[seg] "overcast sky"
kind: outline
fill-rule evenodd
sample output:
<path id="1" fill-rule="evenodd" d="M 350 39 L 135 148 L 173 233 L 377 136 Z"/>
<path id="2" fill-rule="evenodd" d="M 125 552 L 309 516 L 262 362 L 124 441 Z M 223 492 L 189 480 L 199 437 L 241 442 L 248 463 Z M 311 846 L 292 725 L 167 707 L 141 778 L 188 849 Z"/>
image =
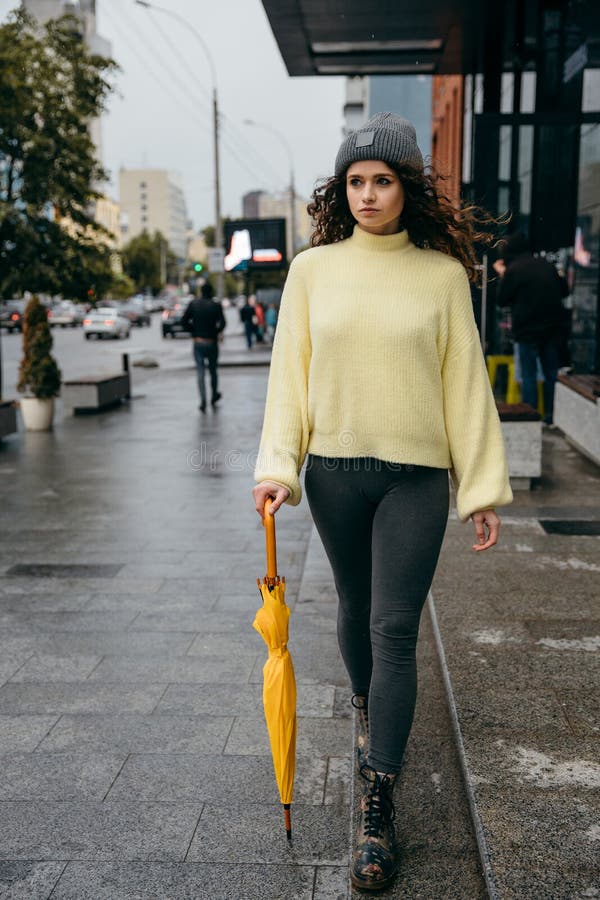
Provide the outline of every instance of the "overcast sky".
<path id="1" fill-rule="evenodd" d="M 220 109 L 223 116 L 221 155 L 222 213 L 233 216 L 241 215 L 241 195 L 253 189 L 282 190 L 289 184 L 289 156 L 281 142 L 264 130 L 243 125 L 246 118 L 272 125 L 283 133 L 291 147 L 298 193 L 308 197 L 316 179 L 330 175 L 341 137 L 344 78 L 289 78 L 260 0 L 157 0 L 158 4 L 179 14 L 201 33 L 209 48 L 216 68 Z M 98 32 L 112 43 L 112 56 L 123 69 L 115 80 L 117 90 L 103 123 L 104 163 L 113 176 L 112 194 L 117 197 L 119 167 L 151 167 L 166 168 L 181 173 L 189 214 L 197 228 L 214 222 L 213 159 L 210 68 L 197 39 L 184 26 L 166 14 L 143 9 L 132 0 L 97 0 Z M 0 0 L 0 17 L 4 19 L 17 0 Z"/>

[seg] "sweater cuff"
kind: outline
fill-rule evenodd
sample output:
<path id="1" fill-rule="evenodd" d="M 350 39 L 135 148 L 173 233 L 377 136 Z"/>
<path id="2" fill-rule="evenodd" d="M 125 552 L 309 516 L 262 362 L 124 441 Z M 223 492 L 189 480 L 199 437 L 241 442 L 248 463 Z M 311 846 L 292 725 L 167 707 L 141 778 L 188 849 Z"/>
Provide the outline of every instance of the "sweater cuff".
<path id="1" fill-rule="evenodd" d="M 289 495 L 284 502 L 289 505 L 296 506 L 300 503 L 302 496 L 302 491 L 299 480 L 298 478 L 293 482 L 284 482 L 278 478 L 272 477 L 267 474 L 261 473 L 262 474 L 255 473 L 255 481 L 258 484 L 268 481 L 285 488 L 289 491 Z"/>

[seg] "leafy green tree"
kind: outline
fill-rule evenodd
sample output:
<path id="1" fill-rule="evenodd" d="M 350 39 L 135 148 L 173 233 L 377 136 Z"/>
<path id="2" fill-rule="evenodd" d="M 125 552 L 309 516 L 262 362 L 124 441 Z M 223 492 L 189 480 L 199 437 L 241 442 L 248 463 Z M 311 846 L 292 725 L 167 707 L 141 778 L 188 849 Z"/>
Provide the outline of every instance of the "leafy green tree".
<path id="1" fill-rule="evenodd" d="M 35 295 L 26 306 L 23 319 L 23 356 L 19 370 L 18 391 L 27 392 L 40 399 L 48 399 L 59 394 L 61 382 L 61 373 L 51 351 L 53 340 L 47 318 L 47 311 Z"/>
<path id="2" fill-rule="evenodd" d="M 215 226 L 209 225 L 202 229 L 201 232 L 205 241 L 207 247 L 215 247 Z"/>
<path id="3" fill-rule="evenodd" d="M 124 272 L 134 283 L 138 291 L 150 290 L 156 294 L 162 289 L 163 285 L 161 270 L 161 255 L 166 252 L 166 272 L 167 280 L 174 282 L 178 281 L 178 261 L 176 255 L 168 248 L 165 237 L 157 230 L 152 237 L 145 229 L 141 234 L 131 239 L 121 252 L 122 263 Z"/>
<path id="4" fill-rule="evenodd" d="M 104 292 L 111 283 L 110 250 L 106 243 L 108 232 L 93 220 L 93 203 L 100 195 L 96 188 L 107 176 L 96 160 L 88 123 L 100 114 L 112 89 L 108 79 L 117 67 L 112 61 L 91 52 L 84 43 L 77 17 L 67 16 L 51 21 L 41 30 L 23 11 L 16 11 L 0 28 L 0 296 L 21 293 L 24 289 L 84 298 L 92 288 L 98 293 Z"/>
<path id="5" fill-rule="evenodd" d="M 116 275 L 110 289 L 111 297 L 115 299 L 126 299 L 132 296 L 136 291 L 136 285 L 128 275 L 123 273 L 119 275 Z"/>

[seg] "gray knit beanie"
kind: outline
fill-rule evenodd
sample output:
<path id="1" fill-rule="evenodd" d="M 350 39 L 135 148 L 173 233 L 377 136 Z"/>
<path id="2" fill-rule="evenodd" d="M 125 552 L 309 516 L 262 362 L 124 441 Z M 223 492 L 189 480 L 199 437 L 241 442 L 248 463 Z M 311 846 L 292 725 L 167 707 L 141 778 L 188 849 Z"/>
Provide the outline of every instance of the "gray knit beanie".
<path id="1" fill-rule="evenodd" d="M 409 121 L 389 112 L 383 112 L 372 116 L 361 128 L 347 136 L 339 149 L 335 163 L 335 176 L 340 175 L 354 162 L 365 160 L 381 160 L 389 165 L 408 163 L 418 168 L 423 168 L 423 158 L 417 145 L 415 128 Z"/>

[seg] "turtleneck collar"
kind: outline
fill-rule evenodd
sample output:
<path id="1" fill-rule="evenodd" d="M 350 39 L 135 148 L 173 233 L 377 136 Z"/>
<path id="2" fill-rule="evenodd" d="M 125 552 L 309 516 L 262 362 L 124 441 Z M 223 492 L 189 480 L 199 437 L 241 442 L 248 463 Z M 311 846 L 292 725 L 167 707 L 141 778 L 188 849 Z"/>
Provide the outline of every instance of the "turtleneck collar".
<path id="1" fill-rule="evenodd" d="M 355 246 L 370 252 L 374 251 L 379 252 L 396 252 L 407 249 L 411 244 L 408 233 L 406 230 L 387 235 L 379 235 L 373 234 L 364 230 L 357 224 L 350 239 Z"/>

